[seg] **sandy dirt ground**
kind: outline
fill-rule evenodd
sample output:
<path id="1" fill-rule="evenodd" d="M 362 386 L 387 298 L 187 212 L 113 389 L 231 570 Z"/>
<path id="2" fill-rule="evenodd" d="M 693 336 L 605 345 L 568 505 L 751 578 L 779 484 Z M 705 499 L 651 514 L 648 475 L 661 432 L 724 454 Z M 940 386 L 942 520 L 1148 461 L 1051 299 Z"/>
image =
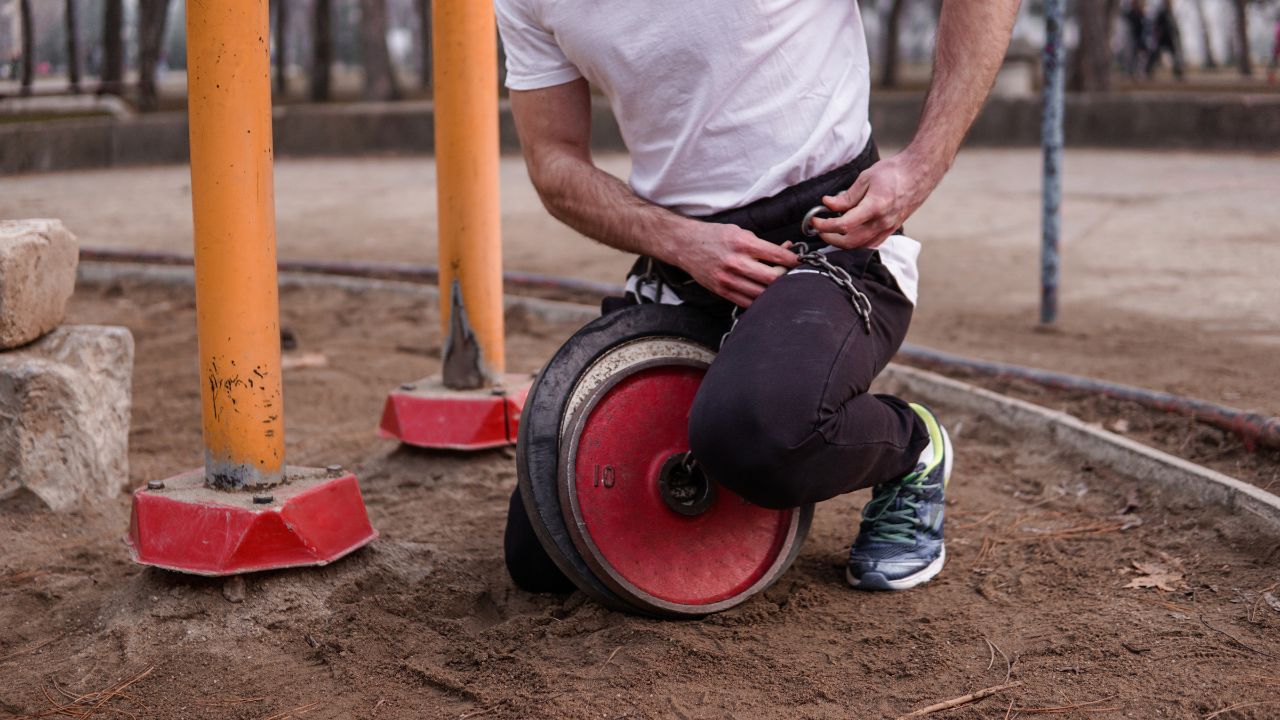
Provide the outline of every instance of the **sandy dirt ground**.
<path id="1" fill-rule="evenodd" d="M 1280 155 L 1068 150 L 1065 163 L 1062 317 L 1055 331 L 1037 332 L 1039 292 L 1039 153 L 1034 150 L 967 149 L 937 192 L 907 227 L 924 244 L 922 297 L 909 340 L 963 354 L 1085 374 L 1198 397 L 1269 414 L 1280 414 L 1280 385 L 1273 380 L 1280 368 L 1280 317 L 1273 311 L 1280 299 L 1280 205 L 1274 198 L 1280 183 Z M 285 258 L 387 260 L 435 264 L 435 171 L 429 157 L 279 161 L 276 174 L 280 250 Z M 0 217 L 62 217 L 85 244 L 191 252 L 189 179 L 184 166 L 0 177 Z M 506 157 L 501 168 L 506 268 L 617 282 L 631 261 L 620 253 L 587 241 L 554 221 L 541 207 L 518 157 Z M 629 166 L 624 155 L 607 155 L 598 159 L 607 170 L 624 177 Z"/>
<path id="2" fill-rule="evenodd" d="M 941 408 L 958 446 L 958 461 L 949 498 L 949 568 L 932 584 L 904 594 L 858 594 L 843 585 L 841 566 L 864 492 L 822 504 L 799 560 L 777 586 L 731 611 L 701 621 L 663 622 L 609 612 L 580 596 L 531 596 L 515 590 L 501 567 L 500 535 L 506 498 L 515 483 L 515 464 L 510 450 L 468 455 L 402 450 L 373 432 L 386 389 L 432 370 L 440 343 L 427 301 L 402 294 L 309 288 L 282 292 L 283 320 L 301 342 L 289 355 L 320 354 L 325 363 L 286 371 L 288 451 L 296 464 L 342 463 L 358 472 L 379 541 L 326 569 L 260 573 L 247 578 L 242 599 L 234 585 L 133 566 L 121 542 L 128 515 L 127 496 L 71 516 L 12 509 L 0 517 L 0 713 L 20 717 L 96 712 L 98 718 L 809 718 L 892 717 L 984 687 L 1022 683 L 937 718 L 1041 717 L 1166 718 L 1249 718 L 1276 718 L 1280 693 L 1280 537 L 1063 454 L 1024 444 L 976 418 Z M 130 475 L 121 488 L 173 474 L 200 462 L 193 298 L 189 289 L 126 284 L 81 287 L 71 310 L 74 322 L 124 323 L 138 339 Z M 517 313 L 510 317 L 513 369 L 533 370 L 569 332 Z"/>

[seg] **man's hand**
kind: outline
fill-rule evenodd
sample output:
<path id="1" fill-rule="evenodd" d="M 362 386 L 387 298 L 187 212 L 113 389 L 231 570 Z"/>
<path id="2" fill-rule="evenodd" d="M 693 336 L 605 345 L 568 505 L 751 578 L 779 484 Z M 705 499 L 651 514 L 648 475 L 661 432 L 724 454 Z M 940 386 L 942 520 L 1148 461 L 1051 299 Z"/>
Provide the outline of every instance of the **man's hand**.
<path id="1" fill-rule="evenodd" d="M 640 199 L 624 183 L 594 166 L 590 153 L 590 98 L 585 79 L 535 91 L 511 91 L 511 105 L 531 178 L 548 212 L 585 235 L 626 252 L 647 255 L 687 270 L 700 285 L 745 308 L 776 278 L 797 262 L 794 254 L 735 226 L 702 222 L 686 218 Z"/>
<path id="2" fill-rule="evenodd" d="M 1006 51 L 1019 4 L 1019 0 L 987 0 L 983 2 L 942 2 L 936 39 L 933 74 L 918 129 L 910 145 L 903 152 L 871 167 L 844 193 L 822 199 L 827 208 L 844 214 L 838 218 L 814 219 L 813 224 L 827 243 L 842 248 L 877 247 L 925 202 L 953 161 L 964 137 L 987 96 Z"/>
<path id="3" fill-rule="evenodd" d="M 833 218 L 814 217 L 812 224 L 824 242 L 843 249 L 878 246 L 923 204 L 941 179 L 946 168 L 920 158 L 909 149 L 877 163 L 861 174 L 849 189 L 836 195 L 822 198 L 826 207 L 843 215 Z"/>
<path id="4" fill-rule="evenodd" d="M 796 255 L 787 249 L 761 239 L 752 233 L 734 225 L 694 221 L 690 228 L 692 234 L 681 239 L 677 253 L 670 253 L 674 263 L 690 274 L 699 284 L 740 307 L 747 307 L 775 280 L 797 264 Z"/>

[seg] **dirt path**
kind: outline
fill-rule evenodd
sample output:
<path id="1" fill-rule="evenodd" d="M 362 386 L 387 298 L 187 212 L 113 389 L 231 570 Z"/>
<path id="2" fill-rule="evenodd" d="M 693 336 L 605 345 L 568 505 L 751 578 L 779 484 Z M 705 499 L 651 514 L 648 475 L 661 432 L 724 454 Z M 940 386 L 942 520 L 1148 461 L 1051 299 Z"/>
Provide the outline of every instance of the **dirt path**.
<path id="1" fill-rule="evenodd" d="M 1280 414 L 1279 316 L 1273 311 L 1280 301 L 1280 205 L 1273 198 L 1280 181 L 1280 156 L 1216 153 L 1068 150 L 1064 169 L 1062 316 L 1056 332 L 1037 332 L 1039 228 L 1039 153 L 1033 149 L 967 149 L 936 193 L 907 226 L 923 243 L 921 300 L 909 341 L 969 355 L 1077 373 L 1179 393 L 1269 414 Z M 281 160 L 275 169 L 281 257 L 435 262 L 435 171 L 430 158 Z M 84 243 L 191 252 L 189 179 L 186 167 L 174 167 L 0 177 L 0 217 L 62 217 Z M 588 241 L 556 222 L 543 210 L 517 156 L 502 161 L 505 264 L 507 268 L 617 282 L 631 262 L 626 256 Z M 624 177 L 629 167 L 625 155 L 604 155 L 597 159 L 607 170 Z"/>
<path id="2" fill-rule="evenodd" d="M 119 540 L 127 523 L 127 496 L 76 516 L 7 512 L 0 519 L 0 714 L 41 713 L 81 695 L 133 682 L 105 701 L 100 717 L 323 718 L 816 718 L 889 717 L 1011 679 L 1023 685 L 938 718 L 1016 717 L 1016 710 L 1089 704 L 1087 717 L 1198 718 L 1236 704 L 1275 702 L 1280 693 L 1280 614 L 1263 596 L 1280 581 L 1280 538 L 1044 448 L 1025 445 L 974 417 L 946 413 L 960 452 L 949 510 L 949 567 L 937 581 L 916 591 L 893 595 L 854 593 L 842 584 L 841 564 L 864 493 L 820 505 L 812 533 L 794 568 L 770 591 L 729 612 L 696 622 L 660 622 L 608 612 L 581 597 L 530 596 L 513 589 L 501 566 L 499 533 L 515 470 L 509 450 L 467 456 L 404 450 L 375 437 L 373 429 L 386 388 L 430 371 L 440 343 L 424 302 L 393 294 L 293 288 L 283 293 L 284 321 L 300 337 L 299 353 L 322 353 L 328 366 L 286 371 L 289 453 L 296 464 L 342 463 L 358 472 L 380 541 L 327 569 L 253 574 L 242 603 L 225 600 L 223 583 L 132 566 Z M 133 286 L 81 289 L 72 312 L 75 321 L 126 323 L 138 338 L 131 481 L 134 485 L 197 465 L 199 446 L 192 304 L 189 291 Z M 569 330 L 512 317 L 511 355 L 517 369 L 533 370 Z M 1171 591 L 1125 588 L 1153 564 L 1165 566 Z M 1271 719 L 1280 706 L 1256 703 L 1217 717 Z"/>

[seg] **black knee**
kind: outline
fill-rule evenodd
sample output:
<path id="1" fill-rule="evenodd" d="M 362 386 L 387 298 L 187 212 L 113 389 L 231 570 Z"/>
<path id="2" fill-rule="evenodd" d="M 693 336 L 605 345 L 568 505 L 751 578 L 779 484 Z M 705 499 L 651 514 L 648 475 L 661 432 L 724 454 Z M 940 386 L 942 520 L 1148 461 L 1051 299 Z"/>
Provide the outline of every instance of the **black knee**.
<path id="1" fill-rule="evenodd" d="M 804 484 L 794 471 L 794 460 L 811 428 L 789 427 L 770 412 L 774 400 L 746 390 L 723 392 L 704 383 L 690 412 L 689 441 L 694 457 L 713 480 L 754 504 L 773 509 L 793 508 L 809 503 Z"/>

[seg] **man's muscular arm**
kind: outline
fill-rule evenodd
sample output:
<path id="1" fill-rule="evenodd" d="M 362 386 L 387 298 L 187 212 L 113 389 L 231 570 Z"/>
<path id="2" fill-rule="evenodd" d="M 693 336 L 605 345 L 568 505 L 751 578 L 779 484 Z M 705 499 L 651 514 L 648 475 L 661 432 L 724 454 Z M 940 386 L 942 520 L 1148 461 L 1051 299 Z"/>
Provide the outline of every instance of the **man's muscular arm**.
<path id="1" fill-rule="evenodd" d="M 772 266 L 794 267 L 795 255 L 735 226 L 706 223 L 686 218 L 639 198 L 625 183 L 594 166 L 590 154 L 590 98 L 587 83 L 582 79 L 541 90 L 511 91 L 511 106 L 530 177 L 545 207 L 553 216 L 587 236 L 625 252 L 647 255 L 680 267 L 689 272 L 698 283 L 738 305 L 748 306 L 783 270 Z"/>
<path id="2" fill-rule="evenodd" d="M 814 225 L 826 242 L 843 248 L 876 247 L 922 205 L 950 167 L 964 137 L 985 100 L 1008 47 L 1020 0 L 943 0 L 938 24 L 932 79 L 919 125 L 913 140 L 901 153 L 881 161 L 862 174 L 849 190 L 823 199 L 828 208 L 844 215 L 829 219 L 814 219 Z"/>

